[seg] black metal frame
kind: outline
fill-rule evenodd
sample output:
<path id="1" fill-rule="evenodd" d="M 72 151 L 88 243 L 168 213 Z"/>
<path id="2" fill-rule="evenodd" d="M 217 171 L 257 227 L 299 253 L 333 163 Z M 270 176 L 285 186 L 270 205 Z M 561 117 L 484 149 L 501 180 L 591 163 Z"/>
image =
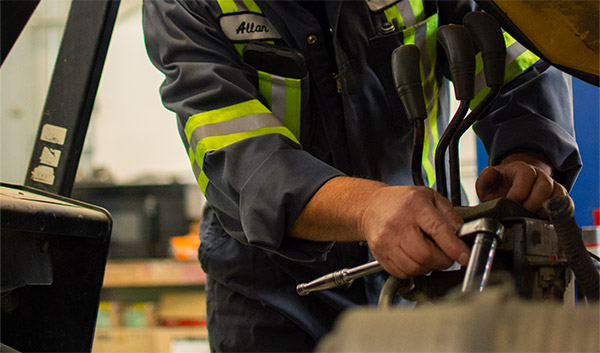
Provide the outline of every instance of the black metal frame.
<path id="1" fill-rule="evenodd" d="M 0 350 L 64 352 L 89 352 L 92 346 L 101 291 L 109 245 L 112 222 L 110 214 L 101 208 L 67 198 L 71 194 L 80 157 L 117 13 L 120 0 L 73 0 L 56 62 L 24 186 L 0 184 L 1 256 L 1 283 L 2 305 Z M 2 62 L 10 50 L 39 1 L 2 1 L 2 40 L 9 38 L 2 45 Z"/>
<path id="2" fill-rule="evenodd" d="M 102 71 L 120 2 L 116 0 L 76 0 L 72 3 L 50 85 L 31 158 L 25 179 L 25 185 L 68 197 L 72 190 L 78 165 Z M 58 166 L 45 165 L 39 161 L 43 153 L 59 155 Z"/>

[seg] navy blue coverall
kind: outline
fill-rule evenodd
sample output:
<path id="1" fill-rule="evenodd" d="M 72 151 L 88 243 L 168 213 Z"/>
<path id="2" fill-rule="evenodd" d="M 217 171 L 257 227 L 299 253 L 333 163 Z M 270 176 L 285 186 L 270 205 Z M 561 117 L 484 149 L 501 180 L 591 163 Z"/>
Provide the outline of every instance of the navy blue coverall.
<path id="1" fill-rule="evenodd" d="M 311 351 L 318 340 L 329 331 L 338 315 L 348 307 L 375 303 L 384 275 L 374 275 L 346 286 L 301 297 L 295 293 L 296 285 L 333 271 L 362 264 L 370 260 L 367 246 L 357 243 L 326 243 L 290 238 L 285 235 L 314 193 L 327 181 L 339 175 L 359 176 L 395 185 L 412 185 L 410 162 L 413 132 L 393 87 L 390 63 L 391 52 L 432 18 L 439 24 L 461 23 L 463 14 L 474 9 L 472 1 L 425 1 L 420 14 L 413 13 L 417 23 L 408 23 L 391 36 L 380 33 L 380 24 L 386 21 L 382 12 L 370 9 L 366 1 L 325 1 L 321 4 L 300 4 L 294 1 L 207 1 L 161 0 L 144 3 L 144 29 L 148 53 L 154 65 L 166 75 L 160 92 L 165 106 L 177 114 L 181 135 L 207 203 L 201 228 L 200 264 L 207 274 L 208 324 L 211 348 L 215 351 Z M 556 179 L 568 188 L 574 181 L 581 164 L 573 133 L 570 78 L 540 61 L 506 85 L 497 101 L 475 128 L 487 148 L 492 165 L 514 151 L 543 151 L 555 165 Z M 309 75 L 301 81 L 309 99 L 301 101 L 303 112 L 299 130 L 293 133 L 275 112 L 275 103 L 261 92 L 257 69 L 244 62 L 237 46 L 253 40 L 260 40 L 299 50 L 304 56 Z M 448 80 L 442 75 L 443 55 L 438 53 L 432 61 L 438 93 L 433 119 L 440 135 L 449 118 Z"/>

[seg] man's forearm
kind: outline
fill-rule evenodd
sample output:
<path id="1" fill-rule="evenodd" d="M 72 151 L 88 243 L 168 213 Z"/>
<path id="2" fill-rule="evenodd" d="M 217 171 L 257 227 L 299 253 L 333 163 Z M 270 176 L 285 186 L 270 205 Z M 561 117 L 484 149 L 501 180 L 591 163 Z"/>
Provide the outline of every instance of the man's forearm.
<path id="1" fill-rule="evenodd" d="M 294 224 L 288 236 L 317 241 L 360 241 L 365 239 L 360 230 L 360 222 L 368 200 L 375 190 L 388 185 L 379 182 L 363 179 L 347 177 L 337 177 L 330 180 L 322 186 L 312 198 Z"/>

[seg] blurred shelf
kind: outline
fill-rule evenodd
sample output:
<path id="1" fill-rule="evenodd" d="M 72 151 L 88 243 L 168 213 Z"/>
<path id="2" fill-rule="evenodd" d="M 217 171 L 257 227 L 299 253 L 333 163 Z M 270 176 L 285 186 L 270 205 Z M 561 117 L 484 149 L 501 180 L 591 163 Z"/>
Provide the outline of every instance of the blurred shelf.
<path id="1" fill-rule="evenodd" d="M 136 328 L 120 327 L 101 329 L 97 328 L 92 353 L 109 352 L 115 353 L 124 352 L 130 353 L 139 352 L 170 352 L 173 343 L 179 340 L 207 340 L 208 334 L 206 327 L 201 326 L 197 327 L 156 327 Z"/>
<path id="2" fill-rule="evenodd" d="M 176 286 L 191 286 L 204 285 L 206 282 L 206 275 L 202 270 L 198 261 L 179 261 L 171 259 L 109 259 L 106 268 L 103 287 L 107 288 L 130 287 Z"/>

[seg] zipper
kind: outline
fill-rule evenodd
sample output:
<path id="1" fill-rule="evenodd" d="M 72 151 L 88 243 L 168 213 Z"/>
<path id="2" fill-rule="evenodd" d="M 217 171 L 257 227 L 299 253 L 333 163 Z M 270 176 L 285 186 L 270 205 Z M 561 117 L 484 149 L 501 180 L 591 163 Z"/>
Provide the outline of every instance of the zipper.
<path id="1" fill-rule="evenodd" d="M 332 75 L 336 82 L 337 89 L 337 93 L 341 93 L 342 91 L 342 86 L 339 74 L 334 72 Z"/>

